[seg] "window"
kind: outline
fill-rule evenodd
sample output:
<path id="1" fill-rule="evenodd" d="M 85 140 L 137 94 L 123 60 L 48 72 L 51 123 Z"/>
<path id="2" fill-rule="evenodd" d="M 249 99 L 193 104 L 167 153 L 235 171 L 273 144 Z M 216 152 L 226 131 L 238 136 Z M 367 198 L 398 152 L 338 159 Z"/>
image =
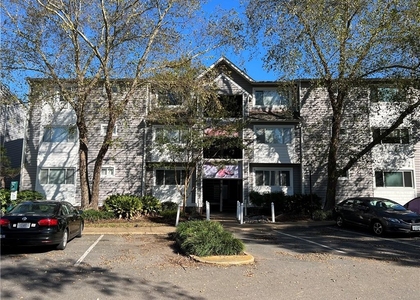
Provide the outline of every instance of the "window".
<path id="1" fill-rule="evenodd" d="M 386 137 L 382 139 L 381 143 L 389 143 L 404 144 L 408 144 L 409 142 L 409 129 L 407 128 L 403 128 L 399 129 L 396 129 L 387 136 Z M 374 140 L 376 138 L 386 130 L 387 129 L 383 129 L 377 128 L 373 130 L 373 136 Z"/>
<path id="2" fill-rule="evenodd" d="M 413 182 L 412 173 L 411 171 L 407 171 L 403 172 L 404 171 L 390 172 L 376 171 L 375 174 L 375 179 L 376 187 L 413 187 Z"/>
<path id="3" fill-rule="evenodd" d="M 69 215 L 69 211 L 67 206 L 66 205 L 62 205 L 61 208 L 61 215 Z"/>
<path id="4" fill-rule="evenodd" d="M 258 186 L 290 186 L 290 171 L 280 170 L 256 170 L 255 173 L 255 185 Z"/>
<path id="5" fill-rule="evenodd" d="M 268 144 L 290 144 L 292 141 L 292 128 L 290 127 L 260 127 L 256 126 L 255 129 L 256 139 L 257 143 Z"/>
<path id="6" fill-rule="evenodd" d="M 160 104 L 163 105 L 174 106 L 183 104 L 182 103 L 182 96 L 176 93 L 170 92 L 158 92 L 158 99 Z"/>
<path id="7" fill-rule="evenodd" d="M 241 159 L 243 154 L 242 147 L 242 140 L 237 137 L 218 137 L 220 138 L 213 139 L 211 144 L 207 147 L 203 148 L 203 158 L 220 159 Z"/>
<path id="8" fill-rule="evenodd" d="M 219 99 L 221 105 L 222 105 L 224 112 L 222 116 L 218 113 L 220 117 L 233 118 L 239 118 L 242 116 L 243 112 L 243 105 L 242 107 L 243 96 L 241 95 L 219 95 L 218 99 Z M 205 110 L 205 115 L 209 117 L 207 109 Z M 213 109 L 209 109 L 210 112 Z"/>
<path id="9" fill-rule="evenodd" d="M 76 138 L 76 127 L 74 126 L 49 126 L 44 128 L 44 132 L 43 141 L 46 142 L 74 142 Z"/>
<path id="10" fill-rule="evenodd" d="M 274 90 L 256 90 L 255 93 L 255 105 L 258 106 L 288 106 L 290 103 L 290 94 L 287 92 L 282 92 L 272 89 Z"/>
<path id="11" fill-rule="evenodd" d="M 113 177 L 115 174 L 115 168 L 113 167 L 107 166 L 103 166 L 101 170 L 101 176 L 104 177 Z"/>
<path id="12" fill-rule="evenodd" d="M 101 124 L 101 136 L 105 136 L 107 129 L 108 125 L 106 124 Z M 118 134 L 117 125 L 114 126 L 113 135 L 116 136 Z"/>
<path id="13" fill-rule="evenodd" d="M 75 169 L 73 168 L 42 168 L 39 175 L 40 184 L 75 184 Z"/>
<path id="14" fill-rule="evenodd" d="M 395 87 L 389 86 L 388 87 L 384 86 L 385 87 L 371 87 L 370 92 L 371 97 L 370 97 L 372 102 L 384 102 L 389 103 L 396 102 L 400 102 L 405 100 L 406 96 L 404 91 L 400 89 Z"/>
<path id="15" fill-rule="evenodd" d="M 172 129 L 160 127 L 156 127 L 158 128 L 155 128 L 155 140 L 156 140 L 163 143 L 175 143 L 179 144 L 184 142 L 185 140 L 186 134 L 186 130 L 176 129 Z"/>
<path id="16" fill-rule="evenodd" d="M 183 184 L 185 181 L 185 172 L 181 170 L 156 170 L 156 185 L 172 185 Z"/>

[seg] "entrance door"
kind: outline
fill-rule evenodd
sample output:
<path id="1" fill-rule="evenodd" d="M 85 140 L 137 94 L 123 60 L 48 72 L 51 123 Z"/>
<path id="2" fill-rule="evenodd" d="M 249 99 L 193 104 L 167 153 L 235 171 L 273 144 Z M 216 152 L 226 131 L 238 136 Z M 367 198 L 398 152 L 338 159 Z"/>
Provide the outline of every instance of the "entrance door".
<path id="1" fill-rule="evenodd" d="M 212 210 L 220 212 L 236 212 L 237 201 L 242 201 L 242 180 L 234 179 L 203 179 L 203 202 L 209 201 Z"/>

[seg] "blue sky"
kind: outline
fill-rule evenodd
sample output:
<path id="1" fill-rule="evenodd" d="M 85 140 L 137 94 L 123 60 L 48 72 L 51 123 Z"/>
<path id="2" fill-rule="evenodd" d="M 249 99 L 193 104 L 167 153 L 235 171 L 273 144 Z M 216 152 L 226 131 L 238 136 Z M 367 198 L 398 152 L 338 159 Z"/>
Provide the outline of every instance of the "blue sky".
<path id="1" fill-rule="evenodd" d="M 262 54 L 251 59 L 250 58 L 249 52 L 245 51 L 239 55 L 236 54 L 232 52 L 225 52 L 217 53 L 218 57 L 213 61 L 208 61 L 209 66 L 213 63 L 222 55 L 226 57 L 239 68 L 243 70 L 246 74 L 255 80 L 260 81 L 272 81 L 278 78 L 274 72 L 270 72 L 266 71 L 263 67 Z M 204 6 L 206 10 L 210 12 L 215 10 L 219 8 L 228 10 L 229 9 L 234 9 L 238 12 L 240 5 L 240 0 L 207 0 L 207 4 Z"/>

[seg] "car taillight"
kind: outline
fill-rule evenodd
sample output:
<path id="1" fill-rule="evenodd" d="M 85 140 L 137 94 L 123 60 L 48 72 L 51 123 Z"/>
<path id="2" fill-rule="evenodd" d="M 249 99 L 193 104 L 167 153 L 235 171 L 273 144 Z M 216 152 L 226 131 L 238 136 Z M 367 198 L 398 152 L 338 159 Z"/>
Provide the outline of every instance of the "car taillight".
<path id="1" fill-rule="evenodd" d="M 54 226 L 58 225 L 58 219 L 52 218 L 45 218 L 47 219 L 42 219 L 38 221 L 38 225 L 41 226 Z"/>
<path id="2" fill-rule="evenodd" d="M 0 226 L 5 227 L 7 227 L 10 223 L 11 222 L 7 219 L 0 219 Z"/>

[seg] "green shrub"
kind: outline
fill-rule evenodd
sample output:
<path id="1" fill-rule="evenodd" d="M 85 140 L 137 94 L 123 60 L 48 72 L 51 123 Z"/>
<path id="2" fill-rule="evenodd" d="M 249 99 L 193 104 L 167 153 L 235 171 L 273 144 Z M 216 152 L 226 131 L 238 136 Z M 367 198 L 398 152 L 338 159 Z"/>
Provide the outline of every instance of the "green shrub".
<path id="1" fill-rule="evenodd" d="M 223 227 L 220 223 L 207 220 L 203 221 L 191 221 L 183 222 L 179 224 L 175 233 L 175 238 L 182 252 L 188 255 L 204 256 L 219 255 L 236 255 L 242 253 L 245 247 L 242 241 L 234 237 L 232 233 L 225 231 Z"/>
<path id="2" fill-rule="evenodd" d="M 44 195 L 36 191 L 29 190 L 25 190 L 17 193 L 17 200 L 20 202 L 18 203 L 31 200 L 43 200 L 45 199 Z"/>
<path id="3" fill-rule="evenodd" d="M 175 210 L 165 209 L 167 210 L 163 210 L 159 213 L 162 218 L 164 222 L 171 222 L 175 223 L 176 218 L 177 214 L 177 209 Z"/>
<path id="4" fill-rule="evenodd" d="M 263 193 L 259 193 L 254 191 L 250 193 L 250 202 L 257 206 L 260 213 L 270 213 L 271 203 L 274 203 L 275 214 L 303 215 L 310 216 L 314 212 L 321 209 L 321 198 L 315 194 L 311 195 L 307 194 L 286 195 L 282 192 Z"/>
<path id="5" fill-rule="evenodd" d="M 21 191 L 17 193 L 17 199 L 15 200 L 10 200 L 11 193 L 10 190 L 6 189 L 2 189 L 1 188 L 0 193 L 1 211 L 6 212 L 7 208 L 10 206 L 14 206 L 19 203 L 26 201 L 33 200 L 41 200 L 45 199 L 43 195 L 43 194 L 40 193 L 35 191 L 27 190 Z"/>
<path id="6" fill-rule="evenodd" d="M 156 198 L 148 195 L 146 196 L 141 197 L 142 211 L 143 214 L 148 215 L 152 214 L 153 215 L 157 215 L 162 209 L 162 205 L 159 199 Z"/>
<path id="7" fill-rule="evenodd" d="M 255 191 L 251 191 L 249 194 L 250 200 L 251 203 L 256 206 L 260 208 L 266 206 L 266 200 L 264 194 L 259 193 Z"/>
<path id="8" fill-rule="evenodd" d="M 313 220 L 321 221 L 326 220 L 331 220 L 332 218 L 332 211 L 329 211 L 317 210 L 313 212 L 312 217 Z"/>
<path id="9" fill-rule="evenodd" d="M 162 211 L 169 210 L 175 210 L 175 212 L 178 208 L 179 204 L 175 202 L 169 201 L 163 201 L 165 202 L 161 202 Z"/>
<path id="10" fill-rule="evenodd" d="M 88 209 L 83 211 L 83 217 L 85 221 L 95 222 L 101 220 L 113 219 L 115 217 L 114 213 L 110 211 L 99 210 L 89 209 Z"/>
<path id="11" fill-rule="evenodd" d="M 140 197 L 133 195 L 126 194 L 122 195 L 117 193 L 116 195 L 112 195 L 107 198 L 104 202 L 104 208 L 106 211 L 113 212 L 116 217 L 121 218 L 127 218 L 129 219 L 142 212 L 142 201 Z"/>
<path id="12" fill-rule="evenodd" d="M 9 206 L 10 200 L 10 192 L 9 190 L 1 189 L 0 191 L 0 195 L 1 211 L 4 212 L 6 211 L 8 204 Z"/>

